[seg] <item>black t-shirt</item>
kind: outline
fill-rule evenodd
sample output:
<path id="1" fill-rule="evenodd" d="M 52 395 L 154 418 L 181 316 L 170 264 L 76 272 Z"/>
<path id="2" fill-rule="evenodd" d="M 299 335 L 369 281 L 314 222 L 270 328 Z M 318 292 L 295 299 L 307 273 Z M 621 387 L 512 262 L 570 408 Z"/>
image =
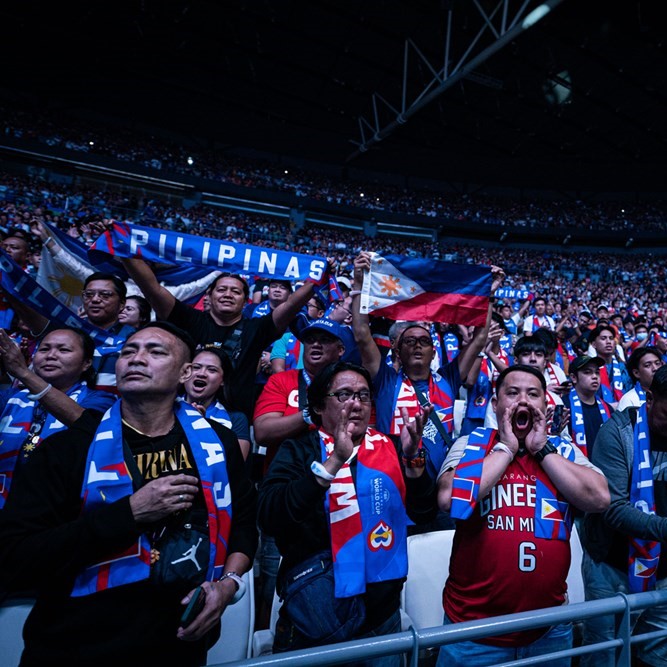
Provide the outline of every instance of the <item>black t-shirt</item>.
<path id="1" fill-rule="evenodd" d="M 184 642 L 175 638 L 182 610 L 181 597 L 153 586 L 147 581 L 126 584 L 80 597 L 70 596 L 75 575 L 87 566 L 131 546 L 147 528 L 134 520 L 128 496 L 81 513 L 81 492 L 88 451 L 100 414 L 86 411 L 72 427 L 48 437 L 31 457 L 16 479 L 0 517 L 0 585 L 9 590 L 37 589 L 39 597 L 24 629 L 27 647 L 21 663 L 30 666 L 58 662 L 79 667 L 144 666 L 148 664 L 175 664 L 192 667 L 205 664 L 206 643 L 216 641 L 218 634 L 215 629 L 200 642 Z M 228 552 L 243 551 L 252 561 L 257 547 L 256 510 L 256 490 L 246 474 L 238 442 L 230 430 L 215 422 L 210 422 L 224 446 L 232 500 L 232 527 Z M 130 448 L 146 461 L 136 458 L 151 478 L 162 472 L 144 465 L 151 455 L 166 452 L 184 453 L 174 472 L 187 471 L 189 450 L 179 425 L 167 435 L 157 438 L 142 436 L 125 427 L 123 431 Z"/>
<path id="2" fill-rule="evenodd" d="M 280 336 L 273 321 L 272 315 L 249 319 L 243 318 L 239 323 L 229 326 L 222 326 L 215 323 L 210 314 L 199 311 L 177 300 L 168 318 L 170 322 L 189 332 L 198 345 L 219 344 L 227 351 L 225 344 L 228 340 L 236 338 L 236 332 L 240 330 L 238 340 L 233 344 L 234 350 L 230 356 L 234 369 L 233 377 L 225 379 L 225 384 L 229 384 L 230 408 L 242 412 L 252 421 L 256 394 L 255 383 L 258 365 L 263 351 Z"/>

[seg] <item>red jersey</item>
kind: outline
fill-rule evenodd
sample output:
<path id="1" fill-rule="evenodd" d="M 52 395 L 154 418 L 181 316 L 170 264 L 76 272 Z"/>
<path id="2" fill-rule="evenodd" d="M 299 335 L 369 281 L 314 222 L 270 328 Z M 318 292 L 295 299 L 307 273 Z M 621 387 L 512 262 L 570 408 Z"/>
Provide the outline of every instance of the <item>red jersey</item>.
<path id="1" fill-rule="evenodd" d="M 535 538 L 534 523 L 536 496 L 535 478 L 547 478 L 540 465 L 531 455 L 515 457 L 501 479 L 488 496 L 478 502 L 471 517 L 458 522 L 452 550 L 449 575 L 443 593 L 443 603 L 446 615 L 453 622 L 469 621 L 564 604 L 567 589 L 566 582 L 571 556 L 569 541 Z M 537 640 L 546 632 L 547 628 L 508 634 L 478 641 L 493 646 L 523 646 Z"/>

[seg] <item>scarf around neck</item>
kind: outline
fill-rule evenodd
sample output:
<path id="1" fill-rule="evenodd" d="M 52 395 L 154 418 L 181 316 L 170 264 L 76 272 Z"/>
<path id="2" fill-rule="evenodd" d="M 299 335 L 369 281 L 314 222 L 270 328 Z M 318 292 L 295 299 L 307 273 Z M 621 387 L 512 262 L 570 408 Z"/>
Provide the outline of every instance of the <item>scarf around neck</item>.
<path id="1" fill-rule="evenodd" d="M 588 459 L 588 452 L 585 429 L 583 410 L 580 398 L 575 390 L 570 395 L 570 399 L 572 411 L 572 417 L 571 421 L 574 439 L 575 443 Z M 610 416 L 608 405 L 600 399 L 596 397 L 595 399 L 602 419 L 602 423 L 606 422 Z"/>
<path id="2" fill-rule="evenodd" d="M 224 448 L 219 438 L 207 420 L 194 408 L 183 400 L 175 403 L 175 416 L 182 427 L 195 460 L 208 513 L 210 548 L 208 580 L 219 578 L 223 570 L 231 528 L 232 504 Z M 115 502 L 133 493 L 133 480 L 124 457 L 121 417 L 121 398 L 103 416 L 89 448 L 81 495 L 83 512 L 90 512 L 103 505 Z M 91 565 L 77 576 L 72 593 L 73 597 L 83 596 L 114 587 L 145 580 L 150 575 L 150 544 L 147 534 L 142 534 L 139 539 L 128 548 L 110 555 L 101 562 Z"/>
<path id="3" fill-rule="evenodd" d="M 36 401 L 27 397 L 30 393 L 28 389 L 24 389 L 12 395 L 7 402 L 0 419 L 0 509 L 4 507 L 12 482 L 17 461 L 22 447 L 30 431 L 37 405 Z M 51 414 L 47 412 L 36 446 L 40 445 L 43 439 L 66 428 L 66 425 Z M 90 391 L 85 382 L 79 382 L 74 385 L 66 392 L 68 397 L 78 404 L 89 395 Z"/>
<path id="4" fill-rule="evenodd" d="M 636 422 L 633 431 L 633 457 L 630 487 L 630 505 L 647 514 L 655 514 L 655 502 L 653 484 L 653 470 L 650 447 L 650 438 L 647 425 L 647 410 L 645 401 L 638 409 Z M 655 589 L 659 561 L 661 553 L 661 545 L 659 541 L 629 537 L 628 570 L 630 593 L 646 591 Z"/>
<path id="5" fill-rule="evenodd" d="M 453 481 L 450 513 L 452 518 L 465 520 L 472 516 L 477 504 L 484 459 L 498 438 L 498 430 L 486 428 L 477 428 L 470 435 L 463 456 L 457 465 Z M 547 539 L 569 540 L 573 518 L 570 506 L 545 473 L 536 479 L 534 526 L 535 537 Z M 574 460 L 574 454 L 572 447 L 559 448 L 562 439 L 558 436 L 549 436 L 549 440 L 558 450 L 559 455 L 567 454 L 567 458 Z M 516 464 L 514 459 L 508 466 L 508 470 Z"/>
<path id="6" fill-rule="evenodd" d="M 425 424 L 422 439 L 427 455 L 427 472 L 435 480 L 449 448 L 431 420 L 440 419 L 445 430 L 450 435 L 453 430 L 453 414 L 454 408 L 453 391 L 449 383 L 437 373 L 430 372 L 428 382 L 428 394 L 425 396 L 433 406 L 434 410 L 430 418 Z M 401 414 L 401 408 L 406 408 L 410 420 L 414 419 L 420 412 L 421 408 L 413 383 L 404 372 L 400 371 L 395 390 L 389 435 L 399 435 L 403 426 L 403 420 Z"/>
<path id="7" fill-rule="evenodd" d="M 407 577 L 407 527 L 410 521 L 406 513 L 406 487 L 394 444 L 386 435 L 369 428 L 357 450 L 356 480 L 352 475 L 350 464 L 355 454 L 340 468 L 325 496 L 325 513 L 329 518 L 336 598 L 342 598 L 364 593 L 367 584 Z M 322 461 L 326 461 L 334 449 L 334 437 L 320 429 L 319 434 Z"/>
<path id="8" fill-rule="evenodd" d="M 600 388 L 603 399 L 609 403 L 614 403 L 619 401 L 623 394 L 623 383 L 621 369 L 617 360 L 612 358 L 611 365 L 611 378 L 610 380 L 607 364 L 603 365 L 600 369 L 600 377 L 601 383 Z"/>

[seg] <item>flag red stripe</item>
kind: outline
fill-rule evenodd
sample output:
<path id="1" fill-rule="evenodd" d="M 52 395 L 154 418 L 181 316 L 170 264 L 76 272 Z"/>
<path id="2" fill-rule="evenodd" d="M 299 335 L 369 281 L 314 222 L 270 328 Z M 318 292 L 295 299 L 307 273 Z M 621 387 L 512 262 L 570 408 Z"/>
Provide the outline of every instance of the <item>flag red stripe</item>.
<path id="1" fill-rule="evenodd" d="M 461 294 L 446 294 L 430 292 L 425 292 L 410 299 L 402 300 L 382 308 L 372 309 L 372 296 L 369 305 L 370 315 L 375 316 L 383 316 L 392 319 L 400 319 L 416 321 L 436 321 L 478 326 L 483 326 L 486 322 L 489 299 L 485 296 L 476 296 Z"/>

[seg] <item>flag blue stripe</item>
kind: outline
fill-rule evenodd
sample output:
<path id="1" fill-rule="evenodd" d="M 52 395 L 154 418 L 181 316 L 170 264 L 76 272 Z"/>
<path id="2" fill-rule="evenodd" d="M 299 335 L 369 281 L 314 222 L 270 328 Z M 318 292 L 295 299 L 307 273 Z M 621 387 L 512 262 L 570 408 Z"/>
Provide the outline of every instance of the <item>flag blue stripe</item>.
<path id="1" fill-rule="evenodd" d="M 427 292 L 484 296 L 489 297 L 492 283 L 492 278 L 489 266 L 460 264 L 422 258 L 413 258 L 397 255 L 384 255 L 384 258 L 409 278 L 415 281 Z"/>

